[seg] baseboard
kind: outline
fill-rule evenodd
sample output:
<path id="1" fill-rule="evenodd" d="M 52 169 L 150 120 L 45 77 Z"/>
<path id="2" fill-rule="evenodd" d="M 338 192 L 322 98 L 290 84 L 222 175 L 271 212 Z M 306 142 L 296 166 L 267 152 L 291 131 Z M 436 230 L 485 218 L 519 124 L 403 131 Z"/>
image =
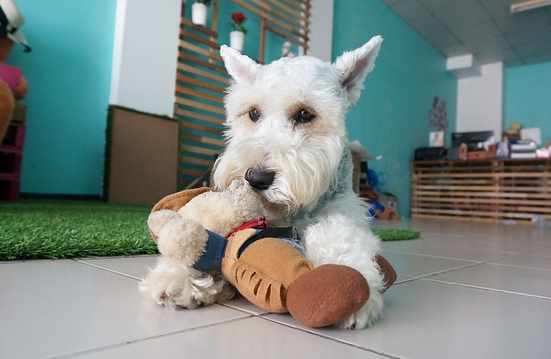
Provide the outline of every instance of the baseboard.
<path id="1" fill-rule="evenodd" d="M 21 199 L 39 199 L 62 200 L 69 200 L 92 201 L 104 201 L 104 198 L 100 195 L 89 195 L 67 194 L 53 194 L 33 193 L 29 193 L 23 192 L 19 195 Z"/>

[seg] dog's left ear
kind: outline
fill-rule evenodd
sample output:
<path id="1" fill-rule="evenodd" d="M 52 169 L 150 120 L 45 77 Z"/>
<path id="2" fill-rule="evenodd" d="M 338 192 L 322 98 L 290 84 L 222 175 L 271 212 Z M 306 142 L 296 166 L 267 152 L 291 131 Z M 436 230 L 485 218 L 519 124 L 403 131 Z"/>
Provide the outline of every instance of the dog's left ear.
<path id="1" fill-rule="evenodd" d="M 252 83 L 256 76 L 257 70 L 261 66 L 245 55 L 244 55 L 232 48 L 225 45 L 220 46 L 220 54 L 224 62 L 227 71 L 234 80 L 238 83 L 244 82 L 248 83 Z"/>
<path id="2" fill-rule="evenodd" d="M 344 53 L 336 59 L 334 66 L 341 74 L 341 83 L 348 95 L 348 99 L 351 104 L 354 104 L 360 96 L 364 81 L 367 75 L 373 70 L 376 58 L 379 52 L 383 39 L 381 36 L 375 36 L 368 41 L 368 42 L 358 49 Z"/>

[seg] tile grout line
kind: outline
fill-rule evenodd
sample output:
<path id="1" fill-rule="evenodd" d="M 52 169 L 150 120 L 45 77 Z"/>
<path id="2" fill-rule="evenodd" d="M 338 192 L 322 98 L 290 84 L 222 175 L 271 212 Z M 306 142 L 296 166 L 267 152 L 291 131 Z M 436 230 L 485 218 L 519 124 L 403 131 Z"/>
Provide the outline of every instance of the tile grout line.
<path id="1" fill-rule="evenodd" d="M 467 262 L 476 263 L 483 262 L 476 260 L 472 259 L 468 259 L 455 257 L 451 257 L 435 255 L 419 253 L 411 252 L 407 252 L 395 251 L 391 249 L 385 249 L 383 252 L 383 256 L 387 253 L 402 255 L 408 255 L 422 257 L 426 257 L 438 259 L 442 259 Z"/>
<path id="2" fill-rule="evenodd" d="M 526 269 L 534 270 L 547 271 L 551 271 L 551 269 L 549 268 L 536 267 L 532 266 L 519 265 L 509 264 L 494 262 L 487 262 L 486 264 L 497 266 L 509 267 L 513 268 Z M 551 258 L 548 259 L 551 261 Z M 544 258 L 546 257 L 541 257 Z"/>
<path id="3" fill-rule="evenodd" d="M 490 260 L 488 259 L 484 259 L 480 260 L 463 258 L 459 257 L 454 257 L 435 255 L 428 254 L 416 252 L 399 251 L 391 249 L 384 249 L 384 251 L 383 255 L 387 253 L 402 255 L 422 256 L 425 257 L 440 259 L 444 259 L 457 261 L 474 262 L 478 263 L 482 262 L 485 263 Z M 500 255 L 511 255 L 508 253 L 503 253 Z M 518 254 L 518 252 L 515 252 L 511 254 L 514 255 Z"/>
<path id="4" fill-rule="evenodd" d="M 267 314 L 271 314 L 267 312 L 259 313 L 257 313 L 241 308 L 227 304 L 227 302 L 225 303 L 217 303 L 217 304 L 226 308 L 232 309 L 235 310 L 251 315 L 255 317 L 261 316 Z"/>
<path id="5" fill-rule="evenodd" d="M 196 330 L 208 328 L 229 323 L 249 319 L 254 317 L 250 315 L 243 317 L 229 319 L 218 322 L 180 330 L 174 331 L 152 336 L 136 339 L 114 344 L 102 346 L 98 347 L 74 352 L 65 354 L 56 355 L 48 357 L 48 359 L 58 359 L 75 357 L 96 352 L 104 351 L 142 342 L 176 335 Z"/>
<path id="6" fill-rule="evenodd" d="M 392 359 L 402 359 L 402 357 L 397 356 L 377 351 L 373 349 L 366 348 L 354 343 L 341 339 L 333 337 L 316 332 L 298 327 L 269 318 L 266 316 L 272 313 L 267 313 L 262 315 L 258 316 L 258 318 L 292 329 L 295 330 L 312 335 L 325 339 L 338 343 L 342 344 L 375 354 L 381 356 Z"/>
<path id="7" fill-rule="evenodd" d="M 470 288 L 477 289 L 485 291 L 516 295 L 540 299 L 547 301 L 551 301 L 551 297 L 544 296 L 533 294 L 525 293 L 514 291 L 486 287 L 457 282 L 446 281 L 442 280 L 426 278 L 421 279 L 421 280 L 434 282 L 444 284 L 450 285 Z"/>
<path id="8" fill-rule="evenodd" d="M 73 259 L 73 261 L 93 268 L 108 272 L 119 275 L 120 276 L 138 281 L 140 281 L 144 278 L 140 278 L 121 272 L 120 272 L 110 268 L 95 264 L 85 261 L 77 259 Z"/>
<path id="9" fill-rule="evenodd" d="M 423 274 L 399 281 L 396 282 L 395 285 L 398 285 L 418 280 L 423 279 L 441 274 L 460 270 L 473 267 L 479 266 L 487 263 L 485 262 L 475 262 L 477 263 L 472 263 L 460 266 L 450 268 L 425 274 Z"/>

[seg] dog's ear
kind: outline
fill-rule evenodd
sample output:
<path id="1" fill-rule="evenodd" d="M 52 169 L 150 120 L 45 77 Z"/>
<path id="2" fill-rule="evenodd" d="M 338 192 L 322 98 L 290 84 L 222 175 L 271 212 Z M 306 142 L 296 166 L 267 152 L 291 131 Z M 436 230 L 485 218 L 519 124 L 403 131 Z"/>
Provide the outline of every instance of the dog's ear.
<path id="1" fill-rule="evenodd" d="M 232 48 L 225 45 L 220 46 L 220 54 L 224 62 L 227 71 L 234 80 L 238 83 L 244 82 L 248 83 L 252 83 L 256 76 L 257 70 L 261 66 L 245 55 L 244 55 Z"/>
<path id="2" fill-rule="evenodd" d="M 374 68 L 375 61 L 380 49 L 383 39 L 381 36 L 375 36 L 360 48 L 344 53 L 336 59 L 334 66 L 341 74 L 341 83 L 348 95 L 349 102 L 353 104 L 357 101 L 363 88 L 363 84 L 366 77 Z"/>

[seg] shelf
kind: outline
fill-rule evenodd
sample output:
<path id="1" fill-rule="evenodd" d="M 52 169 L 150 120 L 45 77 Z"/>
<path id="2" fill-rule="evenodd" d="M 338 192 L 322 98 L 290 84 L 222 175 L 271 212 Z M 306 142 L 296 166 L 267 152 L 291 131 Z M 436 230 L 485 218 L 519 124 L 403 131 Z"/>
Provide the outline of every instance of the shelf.
<path id="1" fill-rule="evenodd" d="M 494 222 L 510 221 L 528 223 L 532 222 L 536 217 L 551 219 L 551 161 L 543 159 L 533 160 L 490 160 L 468 161 L 412 161 L 412 202 L 411 210 L 413 218 L 431 218 Z"/>

